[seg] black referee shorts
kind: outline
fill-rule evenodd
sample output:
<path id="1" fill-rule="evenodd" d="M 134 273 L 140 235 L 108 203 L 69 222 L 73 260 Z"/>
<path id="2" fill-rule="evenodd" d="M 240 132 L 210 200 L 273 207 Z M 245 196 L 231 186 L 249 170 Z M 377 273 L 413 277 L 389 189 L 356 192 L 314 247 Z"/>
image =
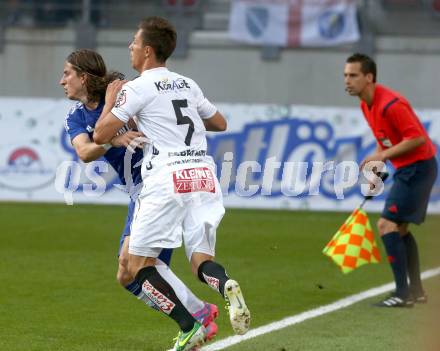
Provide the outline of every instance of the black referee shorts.
<path id="1" fill-rule="evenodd" d="M 396 223 L 410 223 L 421 224 L 425 219 L 431 191 L 437 177 L 437 159 L 434 157 L 428 160 L 419 161 L 407 166 L 398 169 L 395 173 L 393 177 L 394 182 L 385 203 L 385 206 L 382 213 L 382 217 Z"/>

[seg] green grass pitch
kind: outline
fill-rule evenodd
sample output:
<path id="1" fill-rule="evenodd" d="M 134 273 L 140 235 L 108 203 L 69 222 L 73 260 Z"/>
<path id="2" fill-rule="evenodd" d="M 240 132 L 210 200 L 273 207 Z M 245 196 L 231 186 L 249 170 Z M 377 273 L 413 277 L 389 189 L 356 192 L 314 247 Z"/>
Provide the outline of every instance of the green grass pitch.
<path id="1" fill-rule="evenodd" d="M 115 280 L 118 244 L 126 213 L 125 206 L 109 206 L 0 203 L 0 351 L 7 351 L 129 351 L 133 350 L 162 351 L 171 348 L 173 338 L 177 333 L 177 324 L 143 305 L 119 286 Z M 252 314 L 252 326 L 257 327 L 332 302 L 344 297 L 391 281 L 391 273 L 387 264 L 367 265 L 344 276 L 333 263 L 320 252 L 346 218 L 349 213 L 332 213 L 242 210 L 228 209 L 217 235 L 217 260 L 227 267 L 228 273 L 240 282 Z M 440 351 L 438 328 L 440 320 L 440 277 L 434 277 L 425 282 L 430 301 L 427 305 L 419 305 L 412 309 L 378 309 L 370 306 L 372 300 L 362 301 L 350 307 L 232 346 L 227 350 L 302 351 L 366 350 L 406 351 L 415 350 Z M 440 267 L 440 216 L 430 215 L 423 226 L 414 228 L 422 258 L 422 269 Z M 182 249 L 177 249 L 170 264 L 174 271 L 202 298 L 222 306 L 222 299 L 206 286 L 200 283 L 192 276 Z M 226 311 L 220 306 L 218 340 L 232 334 Z M 370 215 L 373 226 L 377 215 Z"/>

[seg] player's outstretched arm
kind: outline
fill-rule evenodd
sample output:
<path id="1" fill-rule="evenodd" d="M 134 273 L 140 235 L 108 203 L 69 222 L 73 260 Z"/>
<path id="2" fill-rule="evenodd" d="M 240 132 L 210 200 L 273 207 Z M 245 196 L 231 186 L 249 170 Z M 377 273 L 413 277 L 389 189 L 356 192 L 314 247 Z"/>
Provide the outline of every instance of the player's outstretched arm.
<path id="1" fill-rule="evenodd" d="M 221 113 L 217 111 L 213 116 L 207 119 L 203 119 L 204 124 L 207 131 L 212 131 L 216 132 L 225 131 L 227 127 L 227 123 L 225 118 L 224 117 Z"/>
<path id="2" fill-rule="evenodd" d="M 86 134 L 80 134 L 72 140 L 72 144 L 74 148 L 76 153 L 81 160 L 86 163 L 94 161 L 98 159 L 105 154 L 108 148 L 101 146 L 103 145 L 98 145 L 90 140 L 89 136 Z"/>
<path id="3" fill-rule="evenodd" d="M 110 106 L 107 113 L 105 106 L 103 111 L 95 126 L 94 135 L 93 133 L 93 138 L 96 144 L 105 144 L 110 142 L 116 135 L 120 129 L 124 126 L 124 122 L 119 119 L 110 112 L 111 108 Z"/>

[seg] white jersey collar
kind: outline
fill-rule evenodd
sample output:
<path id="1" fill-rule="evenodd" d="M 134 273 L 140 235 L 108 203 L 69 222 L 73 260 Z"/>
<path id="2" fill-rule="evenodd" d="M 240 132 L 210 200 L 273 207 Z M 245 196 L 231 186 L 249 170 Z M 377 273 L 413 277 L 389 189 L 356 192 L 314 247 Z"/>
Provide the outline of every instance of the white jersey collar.
<path id="1" fill-rule="evenodd" d="M 142 76 L 143 76 L 152 72 L 169 71 L 167 67 L 157 67 L 155 68 L 149 69 L 142 72 L 141 75 Z"/>

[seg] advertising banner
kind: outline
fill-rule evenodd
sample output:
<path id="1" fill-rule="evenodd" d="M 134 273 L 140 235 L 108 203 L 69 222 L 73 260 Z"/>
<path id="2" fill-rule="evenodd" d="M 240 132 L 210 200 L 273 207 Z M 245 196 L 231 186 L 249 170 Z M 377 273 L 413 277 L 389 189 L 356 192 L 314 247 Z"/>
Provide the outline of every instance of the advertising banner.
<path id="1" fill-rule="evenodd" d="M 223 133 L 210 133 L 208 137 L 208 152 L 215 160 L 226 207 L 298 209 L 350 211 L 360 203 L 369 187 L 369 173 L 359 171 L 359 163 L 375 149 L 375 141 L 371 132 L 358 108 L 319 107 L 291 105 L 287 106 L 263 104 L 221 104 L 216 104 L 228 119 L 228 131 Z M 30 99 L 0 98 L 2 109 L 0 120 L 2 135 L 0 142 L 0 201 L 40 201 L 74 203 L 128 203 L 129 197 L 110 166 L 103 162 L 93 162 L 85 164 L 78 159 L 64 129 L 64 119 L 73 104 L 65 99 Z M 440 145 L 440 110 L 416 110 L 436 146 Z M 391 182 L 390 178 L 367 208 L 371 211 L 380 211 Z M 432 193 L 429 211 L 440 213 L 440 181 L 438 178 Z M 387 163 L 387 171 L 393 173 L 392 167 Z"/>

